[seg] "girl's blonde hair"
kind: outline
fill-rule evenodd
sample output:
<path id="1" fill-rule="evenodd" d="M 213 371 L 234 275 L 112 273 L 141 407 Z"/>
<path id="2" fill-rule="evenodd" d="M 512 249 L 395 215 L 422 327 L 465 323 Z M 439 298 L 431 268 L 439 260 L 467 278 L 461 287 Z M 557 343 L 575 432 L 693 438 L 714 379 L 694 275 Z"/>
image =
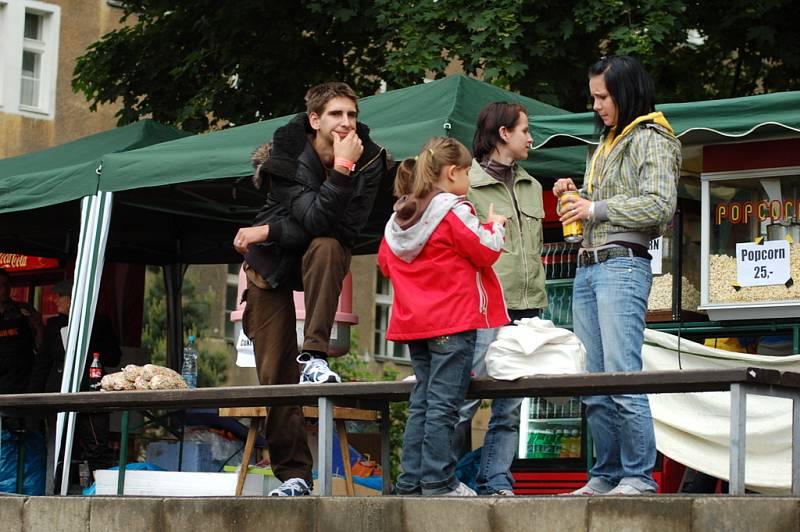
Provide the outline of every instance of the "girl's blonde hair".
<path id="1" fill-rule="evenodd" d="M 399 165 L 395 179 L 394 190 L 395 196 L 399 197 L 410 194 L 416 197 L 423 197 L 429 194 L 437 184 L 442 169 L 450 165 L 454 165 L 458 168 L 470 168 L 472 156 L 466 147 L 457 140 L 446 137 L 434 137 L 427 142 L 420 153 L 416 158 L 406 158 Z"/>

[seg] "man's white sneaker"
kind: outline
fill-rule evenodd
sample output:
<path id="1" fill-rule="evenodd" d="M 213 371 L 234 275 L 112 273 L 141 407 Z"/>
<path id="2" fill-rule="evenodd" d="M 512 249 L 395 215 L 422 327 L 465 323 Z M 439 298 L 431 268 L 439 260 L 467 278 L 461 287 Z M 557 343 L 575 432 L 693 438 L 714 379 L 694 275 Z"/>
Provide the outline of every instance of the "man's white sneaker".
<path id="1" fill-rule="evenodd" d="M 441 496 L 450 497 L 460 497 L 477 496 L 476 492 L 470 488 L 465 484 L 460 482 L 458 486 L 452 491 L 441 494 Z"/>
<path id="2" fill-rule="evenodd" d="M 297 357 L 297 361 L 304 365 L 300 378 L 299 384 L 341 383 L 341 377 L 330 369 L 326 360 L 318 358 L 313 358 L 308 353 L 304 352 Z"/>
<path id="3" fill-rule="evenodd" d="M 291 478 L 284 482 L 278 487 L 269 492 L 269 496 L 278 496 L 282 497 L 299 496 L 306 496 L 311 494 L 311 490 L 305 480 L 301 478 Z"/>
<path id="4" fill-rule="evenodd" d="M 515 495 L 513 491 L 508 489 L 502 489 L 495 492 L 490 493 L 489 495 L 496 497 L 514 497 Z"/>

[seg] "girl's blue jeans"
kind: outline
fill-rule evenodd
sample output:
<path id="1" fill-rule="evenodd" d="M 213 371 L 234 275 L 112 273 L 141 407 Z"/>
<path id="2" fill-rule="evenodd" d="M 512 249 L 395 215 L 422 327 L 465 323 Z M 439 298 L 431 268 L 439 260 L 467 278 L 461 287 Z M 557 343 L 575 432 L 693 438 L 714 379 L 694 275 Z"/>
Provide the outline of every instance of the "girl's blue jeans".
<path id="1" fill-rule="evenodd" d="M 458 409 L 463 404 L 470 381 L 470 371 L 475 344 L 476 334 L 474 330 L 465 332 L 409 342 L 411 360 L 416 379 L 416 384 L 411 394 L 407 421 L 404 436 L 401 464 L 403 471 L 398 478 L 396 487 L 399 494 L 412 495 L 418 494 L 429 495 L 442 494 L 453 490 L 460 484 L 455 475 L 455 458 L 451 450 L 453 433 L 458 417 Z"/>

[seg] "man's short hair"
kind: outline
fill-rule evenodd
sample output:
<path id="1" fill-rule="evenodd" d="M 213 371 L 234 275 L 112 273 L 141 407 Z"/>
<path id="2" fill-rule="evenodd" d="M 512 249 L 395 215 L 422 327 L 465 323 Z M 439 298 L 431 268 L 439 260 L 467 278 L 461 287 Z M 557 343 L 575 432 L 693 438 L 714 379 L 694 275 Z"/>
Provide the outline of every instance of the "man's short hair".
<path id="1" fill-rule="evenodd" d="M 73 285 L 73 281 L 70 279 L 65 279 L 54 284 L 53 288 L 53 292 L 60 296 L 71 296 Z"/>
<path id="2" fill-rule="evenodd" d="M 318 115 L 322 115 L 326 104 L 332 99 L 338 97 L 345 97 L 350 99 L 356 104 L 356 111 L 358 111 L 358 97 L 351 87 L 343 82 L 327 82 L 310 88 L 305 96 L 306 110 L 308 114 L 315 113 Z"/>

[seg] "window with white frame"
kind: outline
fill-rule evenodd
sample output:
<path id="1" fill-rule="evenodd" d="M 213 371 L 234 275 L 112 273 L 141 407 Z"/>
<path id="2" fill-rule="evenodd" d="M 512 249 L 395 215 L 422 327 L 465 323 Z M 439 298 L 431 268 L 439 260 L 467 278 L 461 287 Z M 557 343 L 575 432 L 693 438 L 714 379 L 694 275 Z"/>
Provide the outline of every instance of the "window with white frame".
<path id="1" fill-rule="evenodd" d="M 0 0 L 0 106 L 3 112 L 19 114 L 37 118 L 53 118 L 55 107 L 55 97 L 58 66 L 58 54 L 60 19 L 60 6 L 32 0 Z"/>
<path id="2" fill-rule="evenodd" d="M 408 360 L 410 358 L 408 348 L 406 344 L 392 342 L 386 339 L 386 332 L 388 327 L 392 304 L 393 294 L 393 290 L 390 281 L 381 272 L 379 268 L 376 268 L 375 318 L 375 329 L 373 347 L 374 356 Z"/>

